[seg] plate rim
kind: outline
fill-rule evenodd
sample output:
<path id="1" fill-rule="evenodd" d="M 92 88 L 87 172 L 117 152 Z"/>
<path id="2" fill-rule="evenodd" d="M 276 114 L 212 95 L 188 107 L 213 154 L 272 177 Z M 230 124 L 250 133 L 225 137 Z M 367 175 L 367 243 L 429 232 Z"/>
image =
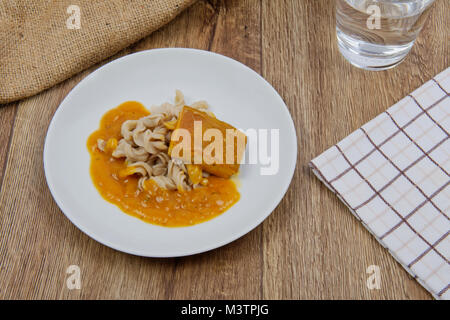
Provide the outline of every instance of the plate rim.
<path id="1" fill-rule="evenodd" d="M 72 223 L 82 232 L 94 240 L 108 247 L 121 252 L 137 256 L 156 258 L 167 258 L 188 256 L 210 251 L 226 245 L 246 235 L 257 227 L 273 213 L 285 196 L 292 182 L 297 166 L 298 149 L 297 145 L 298 141 L 297 132 L 292 116 L 284 100 L 271 84 L 261 75 L 250 67 L 239 61 L 224 55 L 215 52 L 190 48 L 173 47 L 175 48 L 161 48 L 145 50 L 129 54 L 109 62 L 98 68 L 92 72 L 75 85 L 60 103 L 53 116 L 48 127 L 45 139 L 43 153 L 43 165 L 47 185 L 54 200 L 63 214 Z M 163 254 L 150 254 L 142 251 L 128 248 L 121 246 L 120 243 L 112 243 L 99 236 L 87 226 L 82 224 L 58 196 L 58 192 L 54 188 L 48 164 L 49 137 L 52 133 L 65 104 L 77 90 L 79 90 L 83 83 L 93 77 L 104 68 L 113 64 L 122 62 L 131 56 L 151 54 L 165 51 L 181 51 L 190 54 L 198 54 L 214 56 L 224 59 L 230 63 L 235 63 L 248 70 L 261 80 L 283 104 L 282 112 L 287 114 L 293 134 L 293 157 L 289 162 L 292 166 L 288 181 L 284 188 L 280 189 L 277 196 L 270 207 L 268 206 L 265 213 L 242 229 L 243 231 L 232 233 L 225 240 L 208 245 L 188 252 Z"/>

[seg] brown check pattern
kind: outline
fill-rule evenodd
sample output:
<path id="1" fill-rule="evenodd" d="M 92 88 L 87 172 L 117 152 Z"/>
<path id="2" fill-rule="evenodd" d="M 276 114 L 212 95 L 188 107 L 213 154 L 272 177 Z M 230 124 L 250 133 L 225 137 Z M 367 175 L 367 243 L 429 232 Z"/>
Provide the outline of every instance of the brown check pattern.
<path id="1" fill-rule="evenodd" d="M 311 161 L 310 165 L 314 172 L 350 209 L 357 218 L 393 256 L 415 278 L 438 299 L 450 299 L 450 266 L 449 262 L 450 250 L 450 174 L 450 96 L 450 68 L 447 69 L 381 114 Z"/>

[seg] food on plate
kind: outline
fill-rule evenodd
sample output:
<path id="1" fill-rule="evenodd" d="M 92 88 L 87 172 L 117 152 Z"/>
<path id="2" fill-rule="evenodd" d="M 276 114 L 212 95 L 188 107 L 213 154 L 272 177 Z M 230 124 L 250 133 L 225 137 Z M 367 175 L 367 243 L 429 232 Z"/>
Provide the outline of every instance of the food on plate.
<path id="1" fill-rule="evenodd" d="M 189 226 L 209 220 L 223 213 L 237 202 L 240 196 L 235 183 L 247 141 L 243 132 L 216 118 L 205 101 L 199 101 L 186 107 L 183 94 L 177 90 L 174 104 L 167 103 L 147 109 L 139 102 L 129 101 L 106 113 L 101 120 L 100 128 L 89 137 L 87 144 L 91 157 L 90 173 L 94 184 L 103 198 L 119 207 L 122 211 L 150 223 L 170 227 Z"/>
<path id="2" fill-rule="evenodd" d="M 182 155 L 175 155 L 173 151 L 178 142 L 174 136 L 171 141 L 168 153 L 172 158 L 177 158 L 185 162 L 191 162 L 198 155 L 202 156 L 198 163 L 203 171 L 224 178 L 228 178 L 239 172 L 240 160 L 242 159 L 246 144 L 246 135 L 227 123 L 219 120 L 213 115 L 209 114 L 197 109 L 185 106 L 180 113 L 175 130 L 184 129 L 190 138 L 190 144 L 189 153 Z M 195 137 L 196 135 L 195 129 L 199 130 L 198 134 L 208 139 L 197 139 L 202 142 L 196 149 Z M 208 148 L 213 145 L 211 141 L 215 142 L 216 152 L 214 154 L 207 152 Z"/>

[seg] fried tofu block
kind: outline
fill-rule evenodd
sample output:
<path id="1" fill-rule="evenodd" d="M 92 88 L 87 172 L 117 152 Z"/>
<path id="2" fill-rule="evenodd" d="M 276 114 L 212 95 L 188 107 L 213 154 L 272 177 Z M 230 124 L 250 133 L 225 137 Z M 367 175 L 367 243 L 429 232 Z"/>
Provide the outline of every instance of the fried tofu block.
<path id="1" fill-rule="evenodd" d="M 219 120 L 211 116 L 206 113 L 190 107 L 185 106 L 181 112 L 169 146 L 169 155 L 173 158 L 181 159 L 184 163 L 191 163 L 200 165 L 203 171 L 224 178 L 228 178 L 239 171 L 240 163 L 246 148 L 247 138 L 243 133 L 229 124 Z"/>

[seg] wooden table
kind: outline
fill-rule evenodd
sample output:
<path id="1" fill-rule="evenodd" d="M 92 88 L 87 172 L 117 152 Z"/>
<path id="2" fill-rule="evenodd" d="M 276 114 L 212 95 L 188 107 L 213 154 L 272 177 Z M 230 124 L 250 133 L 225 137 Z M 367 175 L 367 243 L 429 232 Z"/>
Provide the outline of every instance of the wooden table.
<path id="1" fill-rule="evenodd" d="M 353 67 L 340 56 L 335 41 L 334 0 L 247 0 L 203 1 L 197 3 L 168 25 L 122 52 L 118 56 L 142 50 L 161 47 L 193 47 L 221 53 L 243 62 L 261 74 L 278 90 L 288 106 L 295 122 L 298 136 L 298 163 L 290 189 L 278 207 L 264 223 L 242 238 L 217 250 L 189 257 L 168 259 L 154 259 L 138 257 L 115 251 L 94 241 L 76 228 L 61 212 L 52 198 L 45 181 L 42 156 L 45 137 L 50 120 L 61 101 L 76 84 L 99 66 L 94 67 L 34 97 L 0 107 L 0 298 L 91 299 L 103 298 L 140 299 L 324 299 L 430 299 L 431 295 L 410 276 L 351 214 L 345 206 L 316 179 L 307 165 L 311 159 L 365 123 L 448 66 L 449 46 L 449 7 L 447 1 L 438 1 L 425 27 L 406 61 L 393 70 L 381 72 L 368 72 Z M 381 290 L 368 290 L 366 268 L 370 265 L 379 265 L 381 274 Z M 81 272 L 81 290 L 68 290 L 66 269 L 71 265 L 79 265 Z"/>

